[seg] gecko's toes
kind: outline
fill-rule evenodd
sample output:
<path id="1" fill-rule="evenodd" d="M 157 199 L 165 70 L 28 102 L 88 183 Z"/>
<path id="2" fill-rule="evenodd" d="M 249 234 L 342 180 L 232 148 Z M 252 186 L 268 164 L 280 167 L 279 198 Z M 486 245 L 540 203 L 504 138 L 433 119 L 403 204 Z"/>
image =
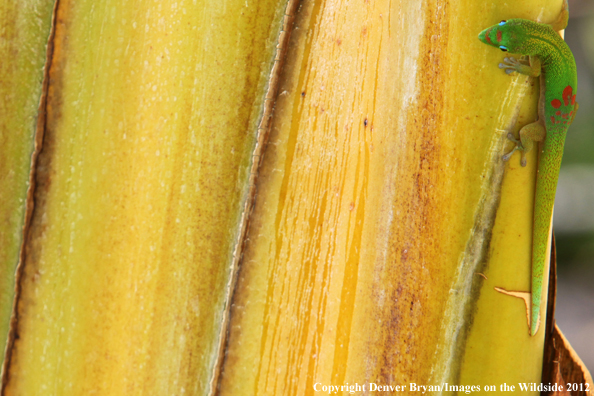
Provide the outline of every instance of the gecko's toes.
<path id="1" fill-rule="evenodd" d="M 509 161 L 509 160 L 514 152 L 516 151 L 516 147 L 506 154 L 502 156 L 502 160 L 505 162 Z"/>

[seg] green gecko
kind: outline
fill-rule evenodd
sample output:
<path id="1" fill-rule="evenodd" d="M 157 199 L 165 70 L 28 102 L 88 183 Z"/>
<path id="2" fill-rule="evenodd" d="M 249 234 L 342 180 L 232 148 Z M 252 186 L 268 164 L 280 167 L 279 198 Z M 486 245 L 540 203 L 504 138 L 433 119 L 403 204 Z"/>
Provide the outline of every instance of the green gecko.
<path id="1" fill-rule="evenodd" d="M 521 165 L 526 166 L 526 153 L 532 149 L 535 142 L 540 142 L 533 225 L 532 259 L 530 325 L 530 335 L 534 336 L 538 331 L 540 319 L 540 309 L 543 287 L 544 271 L 557 184 L 567 130 L 575 116 L 578 106 L 575 100 L 577 85 L 577 75 L 575 61 L 570 49 L 557 32 L 567 27 L 568 15 L 567 0 L 565 0 L 562 10 L 557 20 L 551 24 L 539 23 L 524 19 L 509 19 L 480 32 L 479 39 L 484 43 L 515 54 L 527 55 L 528 59 L 517 60 L 508 56 L 498 66 L 508 74 L 516 72 L 535 77 L 540 76 L 540 95 L 538 117 L 537 121 L 523 127 L 520 131 L 520 140 L 516 140 L 511 132 L 507 137 L 516 144 L 513 150 L 502 158 L 507 161 L 516 150 L 522 151 Z"/>

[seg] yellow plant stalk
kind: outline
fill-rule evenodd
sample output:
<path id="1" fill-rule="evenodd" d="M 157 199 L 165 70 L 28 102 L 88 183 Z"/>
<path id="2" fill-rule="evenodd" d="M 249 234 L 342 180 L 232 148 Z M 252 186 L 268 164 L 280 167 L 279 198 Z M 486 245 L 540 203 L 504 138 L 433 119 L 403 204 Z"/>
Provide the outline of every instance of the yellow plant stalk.
<path id="1" fill-rule="evenodd" d="M 248 169 L 286 3 L 274 0 L 251 3 L 243 0 L 214 2 L 176 1 L 123 1 L 61 0 L 57 9 L 53 55 L 50 67 L 44 143 L 35 171 L 35 206 L 26 244 L 14 332 L 5 375 L 5 395 L 93 394 L 112 395 L 139 395 L 208 394 L 218 356 L 235 246 L 247 188 Z"/>
<path id="2" fill-rule="evenodd" d="M 304 3 L 298 14 L 273 120 L 270 140 L 260 172 L 257 198 L 233 303 L 227 354 L 220 385 L 222 395 L 312 394 L 331 385 L 405 385 L 410 392 L 412 382 L 421 385 L 498 385 L 514 381 L 539 382 L 542 359 L 542 335 L 529 337 L 523 302 L 495 291 L 494 286 L 528 291 L 529 281 L 534 160 L 527 169 L 518 169 L 516 157 L 506 166 L 500 159 L 506 148 L 506 134 L 535 119 L 537 91 L 526 77 L 509 77 L 496 67 L 501 55 L 483 49 L 476 35 L 495 20 L 482 3 L 385 1 L 349 3 L 337 0 Z M 555 15 L 561 2 L 533 2 L 514 8 L 497 3 L 502 17 L 535 17 L 539 9 Z M 432 394 L 451 394 L 443 389 Z"/>
<path id="3" fill-rule="evenodd" d="M 508 77 L 496 67 L 501 56 L 479 42 L 476 35 L 495 18 L 553 16 L 561 1 L 532 1 L 494 10 L 479 2 L 385 0 L 353 2 L 325 0 L 307 2 L 251 1 L 194 2 L 61 0 L 58 7 L 43 149 L 35 168 L 35 208 L 25 246 L 17 308 L 4 385 L 5 395 L 66 394 L 134 395 L 189 394 L 256 395 L 312 394 L 326 385 L 402 386 L 471 385 L 478 386 L 540 381 L 543 336 L 529 338 L 523 302 L 496 292 L 493 287 L 528 291 L 534 166 L 520 170 L 515 156 L 508 166 L 501 162 L 508 132 L 534 120 L 538 92 L 531 79 Z M 296 14 L 285 66 L 279 77 L 279 56 L 287 25 L 285 11 Z M 273 102 L 275 106 L 268 145 L 254 144 L 257 129 L 262 138 Z M 269 88 L 280 78 L 277 98 Z M 432 394 L 451 394 L 449 388 Z"/>
<path id="4" fill-rule="evenodd" d="M 26 198 L 29 181 L 30 163 L 34 148 L 34 143 L 43 78 L 43 67 L 46 60 L 46 46 L 50 30 L 53 1 L 49 0 L 22 1 L 2 0 L 0 6 L 0 177 L 0 345 L 5 345 L 14 297 L 14 276 L 19 257 L 26 206 Z"/>

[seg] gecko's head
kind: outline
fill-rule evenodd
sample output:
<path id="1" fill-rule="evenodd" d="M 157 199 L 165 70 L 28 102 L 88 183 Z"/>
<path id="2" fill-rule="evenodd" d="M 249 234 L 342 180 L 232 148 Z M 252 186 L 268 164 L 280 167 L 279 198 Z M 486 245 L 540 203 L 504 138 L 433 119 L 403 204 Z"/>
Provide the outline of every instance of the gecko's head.
<path id="1" fill-rule="evenodd" d="M 508 51 L 512 53 L 524 54 L 523 53 L 522 49 L 526 43 L 525 36 L 526 27 L 522 25 L 527 21 L 519 19 L 511 19 L 507 21 L 503 20 L 498 24 L 490 27 L 482 31 L 479 35 L 479 39 L 486 44 L 496 47 L 503 51 Z"/>

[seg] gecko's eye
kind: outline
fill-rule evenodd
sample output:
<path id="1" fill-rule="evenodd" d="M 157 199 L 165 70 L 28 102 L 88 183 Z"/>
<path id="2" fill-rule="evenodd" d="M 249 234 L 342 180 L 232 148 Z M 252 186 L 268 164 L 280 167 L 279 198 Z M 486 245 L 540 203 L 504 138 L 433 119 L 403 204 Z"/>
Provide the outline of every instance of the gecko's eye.
<path id="1" fill-rule="evenodd" d="M 507 47 L 503 46 L 499 46 L 500 50 L 505 51 L 503 52 L 507 52 L 508 51 Z"/>
<path id="2" fill-rule="evenodd" d="M 506 24 L 507 21 L 505 20 L 501 20 L 499 24 L 499 26 L 501 26 L 505 24 Z"/>

